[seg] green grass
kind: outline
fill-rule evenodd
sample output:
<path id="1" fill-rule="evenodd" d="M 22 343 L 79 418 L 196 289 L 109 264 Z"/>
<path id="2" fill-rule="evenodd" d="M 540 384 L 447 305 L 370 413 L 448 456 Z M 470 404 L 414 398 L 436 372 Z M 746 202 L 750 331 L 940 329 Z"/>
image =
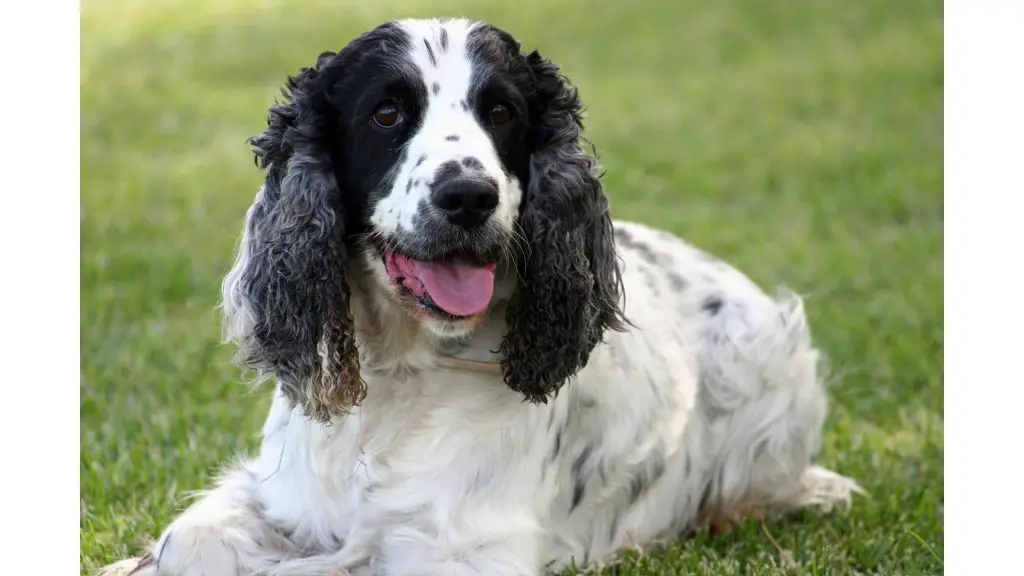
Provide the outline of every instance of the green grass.
<path id="1" fill-rule="evenodd" d="M 137 551 L 172 518 L 188 491 L 200 489 L 231 453 L 254 448 L 270 393 L 247 394 L 220 338 L 215 303 L 245 212 L 261 180 L 243 139 L 262 130 L 265 112 L 286 76 L 326 49 L 338 49 L 359 32 L 395 16 L 457 14 L 489 19 L 553 58 L 578 85 L 589 110 L 588 135 L 601 153 L 615 215 L 670 229 L 736 264 L 767 288 L 784 283 L 805 294 L 818 341 L 831 357 L 833 398 L 822 463 L 859 479 L 871 494 L 846 515 L 808 513 L 785 521 L 749 522 L 723 538 L 698 537 L 623 563 L 616 574 L 857 574 L 934 574 L 943 572 L 943 344 L 942 7 L 938 0 L 819 0 L 797 3 L 780 0 L 487 1 L 190 0 L 134 2 L 87 0 L 83 7 L 82 87 L 81 364 L 81 559 L 83 572 Z"/>

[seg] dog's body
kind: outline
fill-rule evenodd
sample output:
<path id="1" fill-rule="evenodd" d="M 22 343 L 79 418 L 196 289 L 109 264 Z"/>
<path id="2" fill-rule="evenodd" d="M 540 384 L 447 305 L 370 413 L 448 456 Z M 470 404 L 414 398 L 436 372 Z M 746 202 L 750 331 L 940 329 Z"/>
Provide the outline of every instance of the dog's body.
<path id="1" fill-rule="evenodd" d="M 259 251 L 288 235 L 271 224 L 320 209 L 283 209 L 295 180 L 317 181 L 294 170 L 323 161 L 295 144 L 283 164 L 292 172 L 273 174 L 282 164 L 264 144 L 276 134 L 276 146 L 299 133 L 301 111 L 287 110 L 291 124 L 256 141 L 270 174 L 249 216 L 238 260 L 223 288 L 228 331 L 249 363 L 279 378 L 258 457 L 239 463 L 165 531 L 138 573 L 178 575 L 276 574 L 315 575 L 343 569 L 355 574 L 527 575 L 608 561 L 620 550 L 682 535 L 709 517 L 746 507 L 788 509 L 848 502 L 856 483 L 812 464 L 826 412 L 826 396 L 799 298 L 770 298 L 742 274 L 665 232 L 609 219 L 599 188 L 573 137 L 554 146 L 543 137 L 518 159 L 515 134 L 501 132 L 507 110 L 490 107 L 491 133 L 473 132 L 471 109 L 479 59 L 464 70 L 444 60 L 487 51 L 474 43 L 474 34 L 496 30 L 460 20 L 407 21 L 385 31 L 400 37 L 362 37 L 362 42 L 400 43 L 421 69 L 429 105 L 397 161 L 343 217 L 352 239 L 339 251 L 326 240 L 317 248 L 343 254 L 340 285 L 308 261 L 309 247 L 301 245 L 304 267 L 288 261 L 287 249 Z M 425 228 L 424 213 L 395 215 L 437 201 L 447 160 L 454 153 L 468 169 L 476 164 L 495 199 L 483 234 L 520 231 L 530 245 L 508 244 L 494 266 L 418 260 L 427 241 L 401 235 Z M 302 366 L 305 310 L 331 304 L 317 299 L 324 291 L 345 302 L 339 331 L 313 329 L 314 366 Z M 559 83 L 556 100 L 521 106 L 526 141 L 566 93 Z M 460 138 L 444 138 L 482 156 L 477 163 L 458 152 L 435 153 L 420 136 L 462 129 Z M 590 189 L 566 194 L 566 204 L 583 210 L 568 220 L 545 220 L 561 209 L 544 204 L 564 190 Z M 546 62 L 530 54 L 531 80 L 543 86 Z M 373 112 L 378 129 L 400 115 L 388 107 Z M 433 181 L 414 202 L 421 165 Z M 296 295 L 290 277 L 314 285 L 305 298 Z M 284 329 L 270 321 L 274 305 L 285 308 Z M 260 285 L 283 261 L 282 282 Z M 346 358 L 344 350 L 349 333 L 359 359 Z M 451 107 L 437 105 L 448 89 L 456 91 Z M 327 309 L 308 326 L 331 324 Z M 359 378 L 345 381 L 343 370 L 356 365 Z M 584 171 L 567 175 L 559 170 L 576 162 Z M 460 249 L 485 242 L 469 235 Z M 454 234 L 439 227 L 432 237 Z"/>

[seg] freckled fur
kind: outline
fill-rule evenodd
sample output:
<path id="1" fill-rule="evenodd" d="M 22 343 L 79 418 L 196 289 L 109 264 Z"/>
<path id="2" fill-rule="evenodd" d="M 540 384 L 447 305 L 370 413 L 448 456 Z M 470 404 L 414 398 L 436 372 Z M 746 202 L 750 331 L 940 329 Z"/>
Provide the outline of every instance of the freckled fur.
<path id="1" fill-rule="evenodd" d="M 258 452 L 230 464 L 222 476 L 163 531 L 136 574 L 217 575 L 264 573 L 273 576 L 321 574 L 340 569 L 357 576 L 430 574 L 531 576 L 575 565 L 585 569 L 610 560 L 623 550 L 690 533 L 705 519 L 751 506 L 778 510 L 845 505 L 859 488 L 853 481 L 813 464 L 826 414 L 826 396 L 802 301 L 791 294 L 770 297 L 741 273 L 664 231 L 612 219 L 594 155 L 582 146 L 581 101 L 556 66 L 494 27 L 456 19 L 394 22 L 356 39 L 338 55 L 328 53 L 290 82 L 284 102 L 272 108 L 266 131 L 252 141 L 267 178 L 246 217 L 237 259 L 224 282 L 225 334 L 239 346 L 240 360 L 278 380 Z M 449 162 L 486 173 L 501 185 L 500 203 L 485 232 L 505 242 L 492 310 L 480 317 L 454 323 L 433 319 L 394 290 L 374 242 L 456 242 L 458 234 L 430 236 L 427 190 L 438 168 Z M 372 131 L 368 123 L 337 123 L 337 109 L 374 87 L 349 70 L 401 74 L 419 83 L 409 92 L 427 106 L 396 150 L 397 132 Z M 528 129 L 494 146 L 503 135 L 484 126 L 474 110 L 477 83 L 504 74 L 521 87 Z M 437 364 L 443 349 L 457 338 L 471 342 L 495 326 L 500 337 L 479 347 L 495 351 L 501 374 L 446 369 Z M 459 142 L 443 139 L 457 126 Z M 436 78 L 439 94 L 426 90 Z"/>

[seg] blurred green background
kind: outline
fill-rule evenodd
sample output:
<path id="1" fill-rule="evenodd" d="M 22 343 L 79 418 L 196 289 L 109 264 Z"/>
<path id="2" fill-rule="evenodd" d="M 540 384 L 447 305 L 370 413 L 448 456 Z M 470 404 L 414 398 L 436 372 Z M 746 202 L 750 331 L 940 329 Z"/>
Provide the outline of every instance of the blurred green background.
<path id="1" fill-rule="evenodd" d="M 248 393 L 219 338 L 218 294 L 248 206 L 262 180 L 243 138 L 258 133 L 284 79 L 326 49 L 339 49 L 360 32 L 395 17 L 461 15 L 489 20 L 553 59 L 578 86 L 589 111 L 587 135 L 601 155 L 615 216 L 669 229 L 735 264 L 767 288 L 783 283 L 804 294 L 818 341 L 830 357 L 833 400 L 822 462 L 856 478 L 871 492 L 846 515 L 805 514 L 785 521 L 748 522 L 729 535 L 712 539 L 705 534 L 627 561 L 607 574 L 934 574 L 943 572 L 943 213 L 942 4 L 937 0 L 760 0 L 498 1 L 154 0 L 135 2 L 85 0 L 82 7 L 81 436 L 81 556 L 83 573 L 138 550 L 175 515 L 188 491 L 203 488 L 228 455 L 255 446 L 270 390 Z"/>

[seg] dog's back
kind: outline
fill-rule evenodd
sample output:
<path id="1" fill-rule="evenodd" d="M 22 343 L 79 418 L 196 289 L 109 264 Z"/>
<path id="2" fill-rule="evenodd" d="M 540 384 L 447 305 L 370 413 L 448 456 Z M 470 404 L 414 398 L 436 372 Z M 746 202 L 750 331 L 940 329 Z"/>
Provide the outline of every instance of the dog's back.
<path id="1" fill-rule="evenodd" d="M 607 560 L 622 549 L 674 537 L 698 527 L 699 523 L 771 506 L 796 506 L 808 500 L 807 485 L 828 484 L 834 501 L 846 501 L 857 485 L 809 465 L 818 444 L 827 401 L 817 373 L 818 360 L 799 298 L 788 294 L 773 299 L 739 271 L 669 233 L 630 222 L 617 221 L 615 236 L 623 270 L 625 314 L 632 327 L 625 333 L 610 333 L 566 393 L 566 408 L 553 410 L 565 419 L 560 489 L 552 509 L 557 511 L 552 553 L 565 567 L 571 557 L 578 565 Z"/>

